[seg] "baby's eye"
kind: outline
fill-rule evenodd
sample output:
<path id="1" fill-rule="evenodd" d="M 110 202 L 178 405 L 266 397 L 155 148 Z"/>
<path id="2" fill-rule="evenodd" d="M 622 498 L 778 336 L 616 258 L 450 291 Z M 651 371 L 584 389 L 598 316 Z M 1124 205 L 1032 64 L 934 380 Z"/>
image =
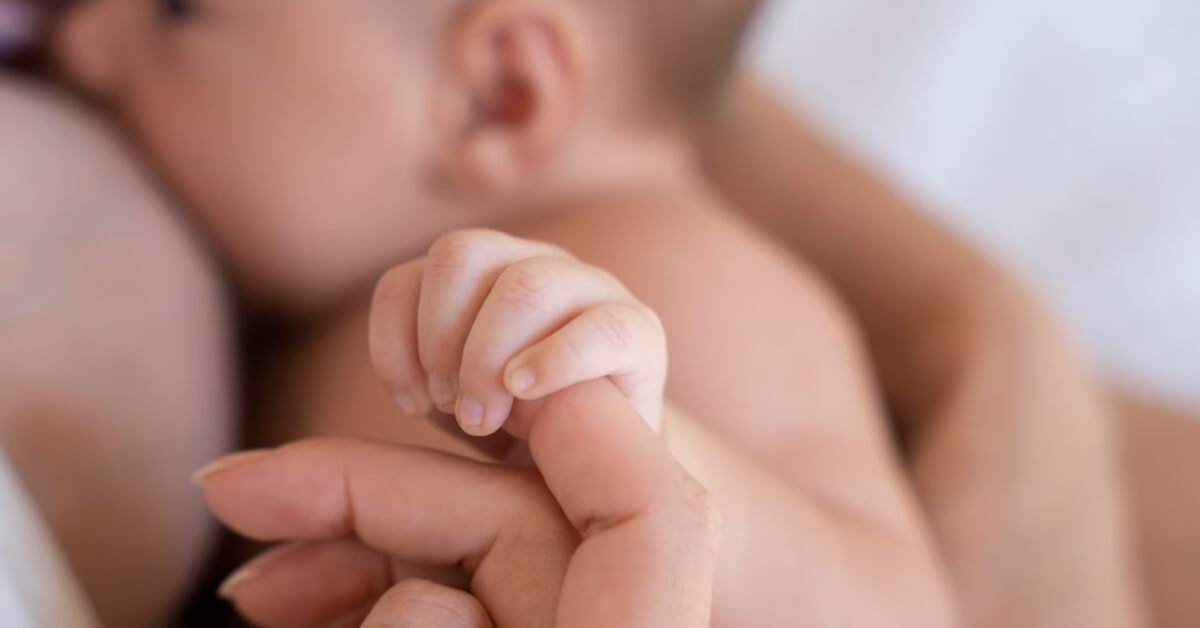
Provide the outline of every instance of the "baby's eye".
<path id="1" fill-rule="evenodd" d="M 180 21 L 185 20 L 193 16 L 197 9 L 195 0 L 161 0 L 161 10 L 163 17 L 170 21 Z"/>

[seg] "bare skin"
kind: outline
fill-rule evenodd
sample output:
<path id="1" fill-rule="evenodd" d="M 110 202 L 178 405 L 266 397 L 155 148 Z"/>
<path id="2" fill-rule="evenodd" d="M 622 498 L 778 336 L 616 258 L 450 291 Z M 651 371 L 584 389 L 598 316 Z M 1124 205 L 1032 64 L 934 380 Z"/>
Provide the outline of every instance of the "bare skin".
<path id="1" fill-rule="evenodd" d="M 1186 628 L 1200 624 L 1200 603 L 1194 595 L 1200 582 L 1200 493 L 1194 486 L 1197 469 L 1197 453 L 1200 449 L 1200 420 L 1177 409 L 1125 395 L 1113 401 L 1122 418 L 1120 432 L 1126 484 L 1134 510 L 1136 528 L 1140 542 L 1142 573 L 1146 579 L 1150 606 L 1159 625 L 1165 628 Z"/>
<path id="2" fill-rule="evenodd" d="M 673 366 L 667 396 L 697 420 L 667 425 L 667 439 L 676 456 L 712 493 L 725 514 L 725 536 L 714 611 L 715 625 L 769 624 L 807 616 L 817 625 L 872 625 L 885 619 L 869 612 L 885 612 L 896 625 L 943 625 L 949 614 L 924 533 L 899 477 L 865 363 L 846 319 L 815 278 L 701 193 L 572 210 L 513 227 L 520 236 L 561 246 L 587 262 L 610 270 L 659 315 L 667 328 Z M 365 341 L 367 299 L 316 330 L 308 343 L 279 361 L 287 365 L 267 402 L 266 445 L 317 435 L 353 435 L 463 451 L 462 445 L 423 421 L 405 420 L 373 377 Z M 721 364 L 740 364 L 739 369 L 712 368 Z"/>
<path id="3" fill-rule="evenodd" d="M 109 136 L 58 97 L 0 79 L 0 192 L 0 367 L 0 443 L 53 532 L 105 625 L 139 627 L 158 625 L 172 612 L 207 556 L 214 529 L 188 479 L 194 468 L 231 447 L 231 367 L 223 296 L 211 266 L 185 230 Z"/>
<path id="4" fill-rule="evenodd" d="M 1129 478 L 1137 487 L 1154 477 L 1156 491 L 1143 490 L 1136 493 L 1140 519 L 1146 523 L 1142 527 L 1143 544 L 1155 557 L 1151 563 L 1150 582 L 1157 583 L 1152 594 L 1156 609 L 1168 612 L 1187 612 L 1178 609 L 1192 609 L 1192 615 L 1164 615 L 1166 625 L 1190 626 L 1196 623 L 1186 618 L 1195 616 L 1195 600 L 1189 594 L 1195 571 L 1190 566 L 1198 563 L 1168 560 L 1164 557 L 1196 555 L 1177 552 L 1179 540 L 1188 540 L 1188 535 L 1176 533 L 1169 542 L 1151 532 L 1178 523 L 1176 530 L 1195 530 L 1200 524 L 1188 524 L 1190 513 L 1200 513 L 1200 508 L 1185 509 L 1183 503 L 1195 493 L 1167 488 L 1182 478 L 1192 477 L 1188 471 L 1173 471 L 1165 476 L 1172 478 L 1171 484 L 1165 484 L 1144 465 L 1152 462 L 1159 469 L 1169 458 L 1174 469 L 1186 469 L 1194 465 L 1195 458 L 1187 454 L 1200 448 L 1200 437 L 1192 427 L 1176 419 L 1163 419 L 1161 423 L 1145 419 L 1143 414 L 1123 416 L 1131 431 L 1145 425 L 1161 425 L 1170 436 L 1159 436 L 1158 430 L 1147 430 L 1139 437 L 1126 441 L 1134 466 Z M 803 141 L 788 140 L 786 135 L 776 136 L 778 143 L 790 147 L 809 161 L 799 161 L 805 168 L 796 168 L 797 172 L 828 173 L 830 168 L 837 168 L 838 176 L 816 176 L 800 185 L 787 185 L 787 197 L 799 201 L 796 206 L 813 208 L 830 207 L 829 215 L 834 215 L 847 206 L 874 208 L 885 216 L 892 212 L 904 215 L 910 209 L 893 196 L 881 191 L 868 174 L 846 163 L 825 145 L 815 139 L 811 132 L 802 130 Z M 844 270 L 839 271 L 839 262 L 819 253 L 822 247 L 801 246 L 823 271 L 831 275 L 842 294 L 858 294 L 860 298 L 851 298 L 850 303 L 859 317 L 882 320 L 889 310 L 887 304 L 896 297 L 895 293 L 881 293 L 877 299 L 863 299 L 867 291 L 847 289 L 850 283 Z M 884 369 L 894 375 L 884 376 L 893 399 L 910 396 L 931 399 L 930 406 L 940 397 L 938 382 L 950 380 L 941 369 L 907 379 L 894 374 L 902 372 L 899 368 Z M 872 353 L 876 358 L 900 354 L 900 350 L 885 349 L 887 338 L 905 338 L 909 331 L 901 327 L 896 329 L 877 331 L 872 334 Z M 4 191 L 37 189 L 41 194 L 49 191 L 65 195 L 67 191 L 39 184 L 51 175 L 42 174 L 5 183 Z M 950 305 L 970 302 L 967 293 L 956 293 L 957 288 L 988 277 L 965 273 L 960 279 L 945 284 L 945 291 Z M 904 231 L 893 234 L 899 242 L 935 242 L 946 235 L 923 230 L 918 234 Z M 126 250 L 128 241 L 113 235 L 124 233 L 120 228 L 108 235 L 94 234 L 98 241 L 109 239 L 111 250 Z M 117 408 L 111 411 L 118 416 L 127 416 L 129 407 L 135 408 L 146 400 L 118 400 L 108 406 Z M 105 371 L 76 364 L 76 368 L 86 371 L 82 376 L 73 377 L 71 381 L 90 381 L 104 382 L 103 378 L 95 379 Z M 92 328 L 85 330 L 90 337 L 114 337 L 112 329 L 97 330 Z M 948 313 L 952 320 L 969 321 L 968 310 L 957 310 Z M 971 259 L 962 246 L 947 258 L 953 260 Z M 814 225 L 809 232 L 819 237 L 828 226 Z M 1168 438 L 1173 445 L 1167 457 L 1160 440 Z M 33 247 L 37 255 L 30 254 L 29 258 L 45 259 L 45 252 Z M 57 121 L 44 126 L 56 128 L 74 123 Z M 157 599 L 142 599 L 140 603 L 156 607 Z M 30 128 L 23 124 L 13 124 L 14 133 Z M 729 156 L 750 159 L 747 154 L 734 151 Z M 902 404 L 913 409 L 923 404 L 911 401 Z M 15 118 L 9 117 L 2 124 L 24 120 L 23 116 Z M 141 328 L 128 337 L 144 338 Z M 298 395 L 307 394 L 302 387 L 292 391 Z M 726 185 L 732 188 L 731 179 L 722 176 Z M 370 379 L 365 377 L 359 385 L 368 386 Z M 98 193 L 89 200 L 106 197 L 104 193 Z M 379 415 L 382 421 L 392 424 L 390 418 Z M 191 293 L 184 285 L 180 284 L 177 289 Z M 389 401 L 380 395 L 381 407 Z M 58 205 L 60 198 L 50 203 L 52 207 Z M 73 156 L 78 147 L 73 144 L 71 149 Z M 110 382 L 109 389 L 122 382 Z M 973 261 L 963 267 L 975 268 Z M 954 389 L 951 383 L 941 390 Z M 10 136 L 6 125 L 6 145 Z M 109 163 L 110 157 L 106 155 L 102 162 Z M 861 190 L 876 190 L 864 195 Z M 104 408 L 104 403 L 89 404 Z M 163 582 L 148 577 L 150 582 Z M 148 356 L 147 361 L 159 360 Z M 5 157 L 13 157 L 12 153 L 6 153 Z M 23 369 L 27 366 L 22 362 L 19 366 Z M 110 295 L 104 302 L 111 303 Z M 864 263 L 871 258 L 863 256 Z M 856 247 L 860 252 L 868 249 Z M 1169 513 L 1165 518 L 1159 513 Z M 362 342 L 360 335 L 355 342 Z M 981 333 L 987 328 L 978 328 Z M 39 183 L 31 187 L 30 182 Z M 151 611 L 142 614 L 155 614 Z"/>
<path id="5" fill-rule="evenodd" d="M 845 299 L 864 330 L 886 394 L 907 436 L 911 473 L 949 559 L 973 625 L 1129 625 L 1141 623 L 1139 578 L 1149 585 L 1150 614 L 1158 625 L 1183 628 L 1200 622 L 1200 600 L 1194 594 L 1200 563 L 1194 531 L 1200 528 L 1200 494 L 1189 486 L 1200 450 L 1200 423 L 1182 413 L 1128 400 L 1109 406 L 1054 322 L 1028 293 L 966 244 L 937 225 L 869 171 L 842 154 L 752 81 L 742 80 L 734 89 L 704 138 L 712 176 L 752 220 L 811 261 Z M 1021 518 L 1024 507 L 1051 503 L 1063 490 L 1092 492 L 1096 499 L 1077 509 L 1058 509 L 1058 515 L 1035 521 Z M 1055 585 L 1038 586 L 1038 574 L 1052 574 L 1048 561 L 1068 570 Z M 1121 475 L 1131 494 L 1132 515 L 1114 477 Z"/>

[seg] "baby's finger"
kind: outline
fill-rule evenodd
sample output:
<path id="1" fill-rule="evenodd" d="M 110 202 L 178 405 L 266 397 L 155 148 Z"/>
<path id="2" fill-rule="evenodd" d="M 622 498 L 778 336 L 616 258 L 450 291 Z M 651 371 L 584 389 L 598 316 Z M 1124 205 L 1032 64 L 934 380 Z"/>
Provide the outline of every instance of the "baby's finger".
<path id="1" fill-rule="evenodd" d="M 434 403 L 443 412 L 454 413 L 459 389 L 458 378 L 463 350 L 476 315 L 503 270 L 514 262 L 533 256 L 567 256 L 564 252 L 553 246 L 525 241 L 498 232 L 475 230 L 455 232 L 441 238 L 431 248 L 425 263 L 418 312 L 418 354 L 428 379 L 427 386 Z"/>
<path id="2" fill-rule="evenodd" d="M 415 417 L 426 415 L 433 407 L 427 391 L 425 373 L 418 355 L 417 338 L 417 312 L 425 261 L 418 260 L 393 269 L 384 275 L 376 287 L 371 308 L 369 328 L 369 343 L 371 360 L 375 371 L 391 392 L 397 404 L 407 415 Z"/>
<path id="3" fill-rule="evenodd" d="M 661 406 L 667 371 L 667 350 L 665 332 L 657 315 L 646 306 L 634 303 L 605 303 L 589 309 L 545 340 L 524 350 L 508 363 L 503 378 L 508 391 L 519 399 L 530 400 L 541 398 L 580 383 L 608 376 L 632 403 L 646 421 L 657 430 L 661 423 Z"/>
<path id="4" fill-rule="evenodd" d="M 506 364 L 521 350 L 546 338 L 589 307 L 606 302 L 632 299 L 623 285 L 604 270 L 562 257 L 534 257 L 512 264 L 500 276 L 480 309 L 463 350 L 460 377 L 461 394 L 457 410 L 458 420 L 464 431 L 477 436 L 493 434 L 503 426 L 512 408 L 513 397 L 506 388 L 503 377 Z"/>

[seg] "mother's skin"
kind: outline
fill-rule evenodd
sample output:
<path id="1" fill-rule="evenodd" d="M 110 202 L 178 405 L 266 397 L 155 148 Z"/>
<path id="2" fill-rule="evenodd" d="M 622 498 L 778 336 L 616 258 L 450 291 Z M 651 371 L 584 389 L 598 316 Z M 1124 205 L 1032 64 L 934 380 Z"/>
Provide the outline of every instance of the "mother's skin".
<path id="1" fill-rule="evenodd" d="M 174 609 L 209 552 L 213 529 L 200 497 L 189 483 L 190 473 L 231 446 L 233 371 L 223 291 L 207 256 L 101 124 L 55 94 L 0 77 L 0 444 L 35 500 L 95 606 L 103 625 L 133 628 L 160 625 Z"/>

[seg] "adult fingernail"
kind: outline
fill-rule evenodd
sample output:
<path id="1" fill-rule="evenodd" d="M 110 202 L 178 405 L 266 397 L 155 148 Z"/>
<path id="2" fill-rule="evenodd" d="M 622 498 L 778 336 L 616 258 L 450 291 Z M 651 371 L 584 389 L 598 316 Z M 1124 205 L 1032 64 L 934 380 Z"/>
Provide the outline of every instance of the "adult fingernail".
<path id="1" fill-rule="evenodd" d="M 537 377 L 533 369 L 526 367 L 510 369 L 506 377 L 506 385 L 510 393 L 517 395 L 521 395 L 532 389 L 537 382 Z"/>
<path id="2" fill-rule="evenodd" d="M 253 450 L 230 455 L 222 458 L 200 469 L 193 474 L 192 479 L 194 484 L 199 485 L 212 476 L 232 469 L 252 461 L 269 453 L 271 450 Z"/>
<path id="3" fill-rule="evenodd" d="M 262 553 L 235 571 L 220 584 L 217 591 L 219 597 L 226 600 L 231 599 L 239 586 L 262 575 L 271 565 L 301 549 L 310 545 L 302 542 L 277 546 Z"/>
<path id="4" fill-rule="evenodd" d="M 254 568 L 252 564 L 237 570 L 225 579 L 218 588 L 217 594 L 220 599 L 231 600 L 236 590 L 241 584 L 254 579 L 260 575 L 260 571 Z"/>
<path id="5" fill-rule="evenodd" d="M 456 413 L 460 427 L 466 432 L 471 435 L 479 436 L 484 421 L 485 413 L 485 409 L 482 403 L 469 396 L 464 395 L 459 398 L 456 410 Z"/>
<path id="6" fill-rule="evenodd" d="M 457 384 L 450 378 L 436 376 L 429 379 L 429 392 L 435 405 L 443 412 L 450 413 L 454 411 L 454 405 L 458 395 Z"/>

